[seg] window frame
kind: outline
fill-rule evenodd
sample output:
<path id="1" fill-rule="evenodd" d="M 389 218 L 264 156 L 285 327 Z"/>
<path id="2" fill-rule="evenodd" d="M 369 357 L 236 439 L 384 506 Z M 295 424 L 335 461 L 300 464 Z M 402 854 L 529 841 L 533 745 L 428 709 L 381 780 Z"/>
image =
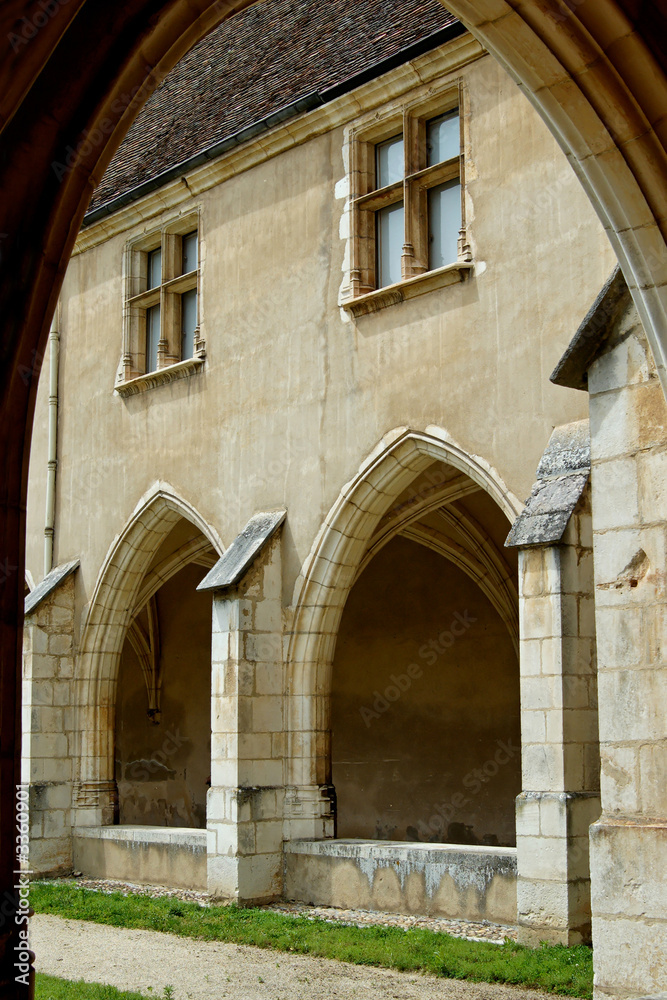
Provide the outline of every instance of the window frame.
<path id="1" fill-rule="evenodd" d="M 205 359 L 205 343 L 201 333 L 201 220 L 198 212 L 183 216 L 130 241 L 125 250 L 124 336 L 122 361 L 116 388 L 122 396 L 127 385 L 137 392 L 198 369 Z M 195 290 L 197 294 L 197 312 L 192 357 L 182 358 L 182 302 L 184 293 Z M 157 348 L 157 367 L 149 369 L 147 360 L 148 338 L 147 320 L 150 308 L 160 305 L 160 332 Z M 197 232 L 197 267 L 182 274 L 184 238 Z M 160 281 L 150 288 L 148 272 L 150 253 L 161 249 L 161 268 Z"/>
<path id="2" fill-rule="evenodd" d="M 466 94 L 461 80 L 457 80 L 438 93 L 430 92 L 427 97 L 404 102 L 349 130 L 349 153 L 350 173 L 349 208 L 350 215 L 349 286 L 341 304 L 355 315 L 360 315 L 408 297 L 467 278 L 473 264 L 466 220 L 465 154 L 467 137 L 467 119 Z M 431 189 L 458 179 L 461 199 L 461 224 L 457 237 L 457 259 L 442 267 L 429 269 L 428 194 Z M 404 208 L 404 240 L 401 251 L 401 279 L 393 284 L 379 285 L 377 251 L 377 213 L 383 208 L 402 201 Z M 427 123 L 457 110 L 459 118 L 459 154 L 441 163 L 428 166 Z M 404 151 L 404 178 L 382 187 L 376 187 L 376 159 L 378 146 L 402 135 Z"/>

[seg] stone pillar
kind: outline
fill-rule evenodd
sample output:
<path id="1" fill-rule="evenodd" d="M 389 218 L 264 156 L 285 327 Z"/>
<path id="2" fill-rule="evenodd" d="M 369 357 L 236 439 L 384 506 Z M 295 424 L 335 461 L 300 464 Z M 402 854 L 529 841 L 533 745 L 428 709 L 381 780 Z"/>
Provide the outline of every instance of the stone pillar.
<path id="1" fill-rule="evenodd" d="M 72 804 L 72 759 L 75 734 L 74 710 L 72 706 L 74 607 L 74 578 L 71 574 L 26 615 L 24 633 L 22 781 L 29 785 L 30 831 L 30 867 L 35 874 L 62 874 L 72 870 L 71 810 Z"/>
<path id="2" fill-rule="evenodd" d="M 589 371 L 594 537 L 599 676 L 602 816 L 591 830 L 591 862 L 596 998 L 618 998 L 660 993 L 667 983 L 667 451 L 667 404 L 642 330 L 633 309 L 629 309 Z"/>
<path id="3" fill-rule="evenodd" d="M 211 784 L 207 804 L 208 856 L 208 888 L 213 896 L 249 904 L 279 898 L 282 891 L 282 863 L 285 737 L 284 732 L 281 573 L 281 535 L 275 535 L 236 585 L 213 591 Z"/>
<path id="4" fill-rule="evenodd" d="M 559 544 L 521 549 L 519 559 L 521 707 L 523 792 L 517 799 L 517 889 L 519 940 L 533 946 L 544 940 L 554 943 L 575 944 L 590 940 L 591 922 L 588 836 L 590 824 L 600 816 L 599 761 L 591 516 L 588 495 L 585 491 L 569 520 Z"/>

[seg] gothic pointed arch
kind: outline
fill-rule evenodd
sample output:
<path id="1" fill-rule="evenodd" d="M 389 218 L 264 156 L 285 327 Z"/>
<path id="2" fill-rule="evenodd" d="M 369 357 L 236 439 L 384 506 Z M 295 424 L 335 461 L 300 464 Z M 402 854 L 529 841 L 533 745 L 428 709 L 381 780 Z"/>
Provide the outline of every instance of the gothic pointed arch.
<path id="1" fill-rule="evenodd" d="M 219 556 L 225 549 L 215 529 L 175 490 L 165 483 L 157 483 L 141 499 L 121 532 L 114 540 L 99 573 L 83 626 L 75 677 L 79 769 L 76 796 L 82 822 L 111 822 L 114 797 L 113 767 L 114 715 L 116 685 L 121 652 L 140 598 L 145 602 L 149 599 L 145 594 L 147 572 L 162 544 L 180 520 L 186 520 L 203 536 Z M 173 559 L 159 563 L 158 567 L 167 565 L 170 576 L 177 570 L 178 562 Z M 201 547 L 189 545 L 187 551 L 191 561 L 201 555 Z M 162 583 L 168 578 L 167 572 L 163 569 Z"/>
<path id="2" fill-rule="evenodd" d="M 330 740 L 329 707 L 332 668 L 337 634 L 344 606 L 364 558 L 383 519 L 401 497 L 416 479 L 435 463 L 441 463 L 453 472 L 452 482 L 456 482 L 459 474 L 489 496 L 509 521 L 513 521 L 522 506 L 497 473 L 480 457 L 470 455 L 438 428 L 429 428 L 423 432 L 401 428 L 386 436 L 361 466 L 358 473 L 343 489 L 320 529 L 295 587 L 293 623 L 288 648 L 288 701 L 287 712 L 290 746 L 287 783 L 291 787 L 324 786 L 330 779 Z"/>

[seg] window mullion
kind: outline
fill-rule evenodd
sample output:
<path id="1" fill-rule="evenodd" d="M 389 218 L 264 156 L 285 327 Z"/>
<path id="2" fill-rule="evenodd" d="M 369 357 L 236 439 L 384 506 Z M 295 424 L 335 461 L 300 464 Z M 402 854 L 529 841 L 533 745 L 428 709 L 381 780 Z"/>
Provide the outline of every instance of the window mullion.
<path id="1" fill-rule="evenodd" d="M 404 155 L 404 173 L 403 192 L 404 214 L 404 239 L 401 256 L 401 271 L 403 279 L 413 276 L 414 258 L 414 225 L 415 221 L 412 210 L 412 203 L 410 186 L 408 178 L 414 171 L 415 160 L 418 155 L 418 136 L 415 126 L 415 119 L 404 110 L 403 117 Z"/>
<path id="2" fill-rule="evenodd" d="M 167 232 L 162 235 L 162 253 L 163 265 L 161 295 L 161 312 L 162 324 L 158 363 L 158 367 L 162 368 L 178 362 L 180 358 L 180 297 L 164 286 L 178 276 L 181 270 L 182 254 L 181 236 L 176 234 Z"/>
<path id="3" fill-rule="evenodd" d="M 180 358 L 180 295 L 171 292 L 163 285 L 161 289 L 161 318 L 162 322 L 161 337 L 158 350 L 158 368 L 162 368 L 178 362 Z"/>
<path id="4" fill-rule="evenodd" d="M 428 268 L 428 236 L 427 213 L 427 193 L 423 185 L 413 178 L 407 178 L 405 199 L 406 213 L 406 237 L 409 237 L 409 244 L 411 248 L 411 258 L 404 277 L 409 278 L 424 273 Z"/>
<path id="5" fill-rule="evenodd" d="M 466 163 L 467 149 L 466 142 L 467 132 L 466 125 L 469 112 L 468 97 L 463 80 L 459 80 L 459 98 L 460 158 L 459 172 L 461 201 L 461 227 L 458 242 L 458 254 L 459 260 L 469 262 L 473 261 L 472 248 L 469 241 L 466 216 L 465 194 L 466 190 Z"/>

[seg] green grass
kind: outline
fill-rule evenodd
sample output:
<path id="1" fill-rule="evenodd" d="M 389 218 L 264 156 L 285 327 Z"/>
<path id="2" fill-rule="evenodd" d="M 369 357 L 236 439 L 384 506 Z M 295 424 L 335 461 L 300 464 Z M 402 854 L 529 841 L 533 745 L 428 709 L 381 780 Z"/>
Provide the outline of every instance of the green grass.
<path id="1" fill-rule="evenodd" d="M 91 984 L 81 981 L 76 983 L 39 973 L 36 976 L 36 985 L 35 996 L 36 1000 L 146 1000 L 146 996 L 135 992 L 120 991 L 110 986 L 98 984 Z"/>
<path id="2" fill-rule="evenodd" d="M 512 984 L 590 1000 L 592 996 L 592 950 L 587 947 L 542 946 L 534 950 L 508 941 L 503 946 L 457 939 L 445 934 L 414 928 L 406 932 L 398 928 L 373 926 L 358 928 L 303 918 L 294 918 L 266 910 L 220 906 L 204 907 L 170 898 L 156 899 L 140 895 L 104 894 L 84 889 L 70 883 L 32 883 L 30 902 L 35 911 L 121 927 L 147 929 L 205 940 L 215 940 L 335 959 L 361 965 L 376 966 L 481 982 Z"/>

